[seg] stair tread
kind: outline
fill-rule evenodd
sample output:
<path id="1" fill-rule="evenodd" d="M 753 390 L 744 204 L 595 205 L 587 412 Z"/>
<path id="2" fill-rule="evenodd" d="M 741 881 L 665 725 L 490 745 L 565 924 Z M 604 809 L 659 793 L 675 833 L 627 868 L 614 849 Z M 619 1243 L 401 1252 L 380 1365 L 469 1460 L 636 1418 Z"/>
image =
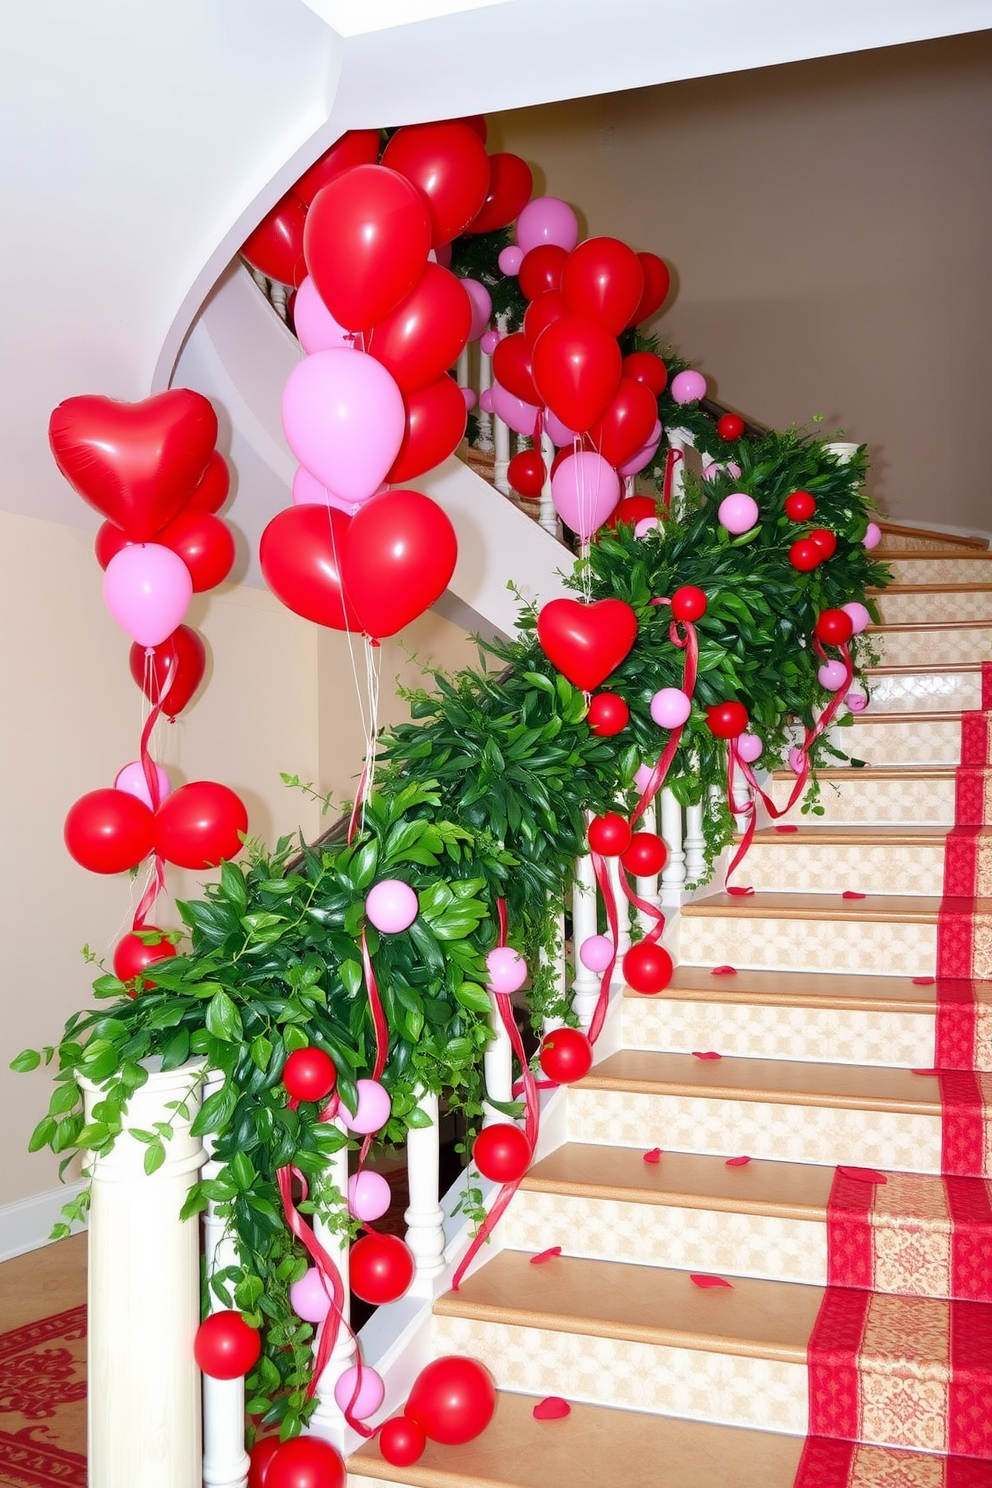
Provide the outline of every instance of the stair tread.
<path id="1" fill-rule="evenodd" d="M 877 975 L 863 976 L 847 973 L 784 971 L 738 968 L 733 975 L 714 975 L 712 968 L 679 965 L 668 988 L 654 1000 L 661 1003 L 670 998 L 710 1002 L 745 1001 L 796 1006 L 809 1003 L 819 1007 L 887 1009 L 891 1011 L 932 1014 L 936 1004 L 936 984 L 916 985 L 911 978 Z M 628 988 L 623 995 L 643 1002 L 645 997 Z"/>
<path id="2" fill-rule="evenodd" d="M 663 1346 L 710 1350 L 805 1365 L 807 1343 L 822 1300 L 823 1288 L 796 1283 L 737 1277 L 729 1287 L 699 1287 L 692 1282 L 688 1271 L 559 1255 L 540 1265 L 532 1265 L 528 1252 L 503 1250 L 465 1281 L 457 1293 L 447 1292 L 434 1301 L 435 1314 L 502 1324 L 621 1339 Z"/>
<path id="3" fill-rule="evenodd" d="M 956 774 L 955 767 L 950 765 L 927 766 L 923 765 L 905 765 L 867 764 L 860 766 L 835 766 L 819 768 L 816 775 L 820 781 L 839 781 L 850 780 L 857 777 L 866 780 L 877 779 L 881 782 L 921 779 L 931 783 L 937 780 L 953 780 Z M 771 772 L 771 779 L 794 782 L 796 777 L 792 769 L 782 768 Z"/>
<path id="4" fill-rule="evenodd" d="M 933 844 L 942 845 L 950 828 L 942 825 L 884 824 L 861 827 L 827 825 L 804 820 L 793 824 L 794 830 L 781 831 L 774 825 L 759 828 L 753 835 L 754 844 L 786 844 L 807 841 L 816 843 L 873 844 L 895 845 L 904 844 L 920 845 Z"/>
<path id="5" fill-rule="evenodd" d="M 727 1056 L 703 1061 L 690 1054 L 624 1049 L 599 1062 L 572 1090 L 621 1090 L 638 1093 L 810 1105 L 907 1113 L 939 1117 L 941 1108 L 938 1080 L 933 1076 L 918 1075 L 905 1069 Z M 653 1145 L 652 1132 L 645 1130 L 645 1149 Z"/>
<path id="6" fill-rule="evenodd" d="M 989 553 L 989 544 L 987 539 L 980 536 L 938 531 L 933 529 L 922 528 L 909 523 L 881 521 L 878 524 L 883 533 L 895 536 L 905 536 L 917 538 L 928 538 L 937 543 Z M 886 554 L 896 550 L 885 549 Z"/>
<path id="7" fill-rule="evenodd" d="M 836 894 L 814 894 L 786 891 L 759 891 L 749 895 L 715 894 L 682 906 L 682 918 L 691 918 L 732 914 L 750 918 L 789 918 L 819 920 L 838 920 L 936 923 L 942 899 L 938 896 L 868 895 L 862 900 L 846 900 L 842 898 L 843 889 L 839 888 Z"/>
<path id="8" fill-rule="evenodd" d="M 791 1488 L 803 1447 L 801 1438 L 574 1402 L 567 1419 L 536 1421 L 532 1413 L 539 1397 L 499 1391 L 494 1419 L 481 1435 L 463 1447 L 429 1444 L 416 1465 L 395 1469 L 384 1462 L 374 1441 L 348 1458 L 349 1472 L 388 1481 L 413 1484 L 420 1488 L 617 1488 L 658 1488 L 660 1481 L 677 1488 Z"/>

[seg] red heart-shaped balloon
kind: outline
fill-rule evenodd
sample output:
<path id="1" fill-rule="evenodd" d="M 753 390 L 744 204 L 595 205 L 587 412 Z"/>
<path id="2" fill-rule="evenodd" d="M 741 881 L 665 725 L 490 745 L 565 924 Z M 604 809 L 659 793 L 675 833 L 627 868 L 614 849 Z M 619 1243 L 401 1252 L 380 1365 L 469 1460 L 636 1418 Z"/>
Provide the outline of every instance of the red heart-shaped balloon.
<path id="1" fill-rule="evenodd" d="M 209 400 L 190 389 L 172 389 L 139 402 L 129 404 L 94 394 L 66 399 L 53 411 L 49 423 L 50 446 L 60 471 L 84 499 L 123 530 L 129 540 L 142 543 L 151 539 L 186 505 L 205 472 L 217 441 L 217 417 Z"/>
<path id="2" fill-rule="evenodd" d="M 433 500 L 414 490 L 402 489 L 380 493 L 362 505 L 351 520 L 342 560 L 342 576 L 348 599 L 360 618 L 360 628 L 377 639 L 391 636 L 421 614 L 440 597 L 453 575 L 457 554 L 457 540 L 449 517 Z"/>
<path id="3" fill-rule="evenodd" d="M 260 564 L 267 584 L 287 608 L 309 620 L 333 629 L 362 631 L 363 627 L 353 606 L 345 596 L 341 576 L 343 555 L 352 518 L 337 509 L 322 505 L 310 504 L 285 508 L 270 521 L 261 537 L 259 551 Z"/>
<path id="4" fill-rule="evenodd" d="M 551 662 L 577 687 L 588 692 L 599 686 L 625 658 L 634 643 L 637 631 L 637 621 L 633 609 L 623 601 L 607 598 L 588 604 L 562 597 L 543 605 L 538 617 L 537 630 L 539 643 Z"/>

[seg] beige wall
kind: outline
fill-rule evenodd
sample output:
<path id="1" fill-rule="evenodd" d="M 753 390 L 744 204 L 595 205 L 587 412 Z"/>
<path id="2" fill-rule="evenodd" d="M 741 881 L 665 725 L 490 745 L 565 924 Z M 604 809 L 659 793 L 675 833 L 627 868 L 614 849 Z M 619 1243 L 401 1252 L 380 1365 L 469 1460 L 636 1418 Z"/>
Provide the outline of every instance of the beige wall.
<path id="1" fill-rule="evenodd" d="M 873 489 L 895 517 L 990 530 L 992 514 L 987 495 L 987 426 L 992 384 L 992 298 L 989 293 L 992 234 L 992 32 L 692 81 L 491 117 L 490 144 L 516 151 L 538 166 L 538 186 L 578 207 L 590 234 L 612 234 L 667 258 L 677 273 L 677 294 L 654 328 L 701 365 L 718 397 L 777 428 L 823 413 L 826 428 L 869 443 L 874 463 Z"/>
<path id="2" fill-rule="evenodd" d="M 70 1013 L 89 1004 L 92 973 L 78 954 L 85 942 L 108 961 L 136 900 L 129 878 L 93 875 L 72 862 L 62 843 L 62 824 L 69 805 L 86 791 L 112 783 L 118 768 L 137 757 L 143 698 L 127 672 L 128 641 L 101 603 L 101 577 L 88 533 L 29 518 L 0 513 L 0 687 L 4 724 L 0 737 L 0 934 L 3 1006 L 0 1015 L 0 1127 L 5 1137 L 0 1173 L 0 1206 L 55 1188 L 58 1162 L 48 1154 L 27 1155 L 29 1131 L 46 1111 L 51 1082 L 45 1072 L 14 1076 L 7 1064 L 20 1048 L 56 1042 Z M 249 807 L 251 832 L 269 841 L 300 827 L 310 836 L 322 828 L 318 806 L 281 784 L 279 771 L 295 773 L 340 797 L 351 792 L 362 742 L 345 639 L 292 616 L 268 592 L 241 587 L 196 597 L 188 618 L 207 640 L 210 662 L 201 695 L 175 724 L 162 726 L 155 751 L 176 784 L 195 778 L 217 779 L 240 791 Z M 413 684 L 420 670 L 407 651 L 451 669 L 475 659 L 462 631 L 428 614 L 382 648 L 382 721 L 404 715 L 394 691 L 397 674 Z M 193 896 L 200 875 L 175 873 L 172 891 Z M 169 906 L 156 917 L 166 926 L 179 923 Z"/>

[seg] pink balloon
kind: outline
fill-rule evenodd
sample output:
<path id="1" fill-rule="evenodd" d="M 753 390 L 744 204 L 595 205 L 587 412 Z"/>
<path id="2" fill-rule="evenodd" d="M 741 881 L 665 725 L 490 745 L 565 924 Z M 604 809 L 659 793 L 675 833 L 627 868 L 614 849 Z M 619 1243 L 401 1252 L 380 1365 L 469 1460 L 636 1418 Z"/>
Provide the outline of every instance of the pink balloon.
<path id="1" fill-rule="evenodd" d="M 727 496 L 720 504 L 718 511 L 718 520 L 725 529 L 733 534 L 738 535 L 750 530 L 758 522 L 759 512 L 757 504 L 748 494 L 738 492 Z"/>
<path id="2" fill-rule="evenodd" d="M 530 437 L 534 435 L 539 408 L 530 404 L 510 393 L 498 383 L 494 383 L 490 389 L 492 406 L 492 411 L 516 432 Z"/>
<path id="3" fill-rule="evenodd" d="M 645 763 L 640 765 L 634 775 L 634 784 L 642 794 L 647 787 L 653 774 L 653 767 Z"/>
<path id="4" fill-rule="evenodd" d="M 355 502 L 371 496 L 382 483 L 399 450 L 405 432 L 406 412 L 402 393 L 385 367 L 363 352 L 334 348 L 309 355 L 293 369 L 285 385 L 282 402 L 282 420 L 287 439 L 296 457 L 321 484 L 343 500 Z"/>
<path id="5" fill-rule="evenodd" d="M 866 607 L 861 602 L 850 602 L 840 607 L 851 618 L 854 634 L 858 634 L 864 631 L 871 622 L 871 617 Z"/>
<path id="6" fill-rule="evenodd" d="M 305 351 L 309 353 L 335 348 L 355 349 L 355 334 L 341 326 L 326 308 L 311 277 L 307 275 L 298 288 L 293 305 L 293 323 L 298 338 Z"/>
<path id="7" fill-rule="evenodd" d="M 882 535 L 880 527 L 875 523 L 871 521 L 868 525 L 863 541 L 865 548 L 871 550 L 878 546 L 881 540 Z"/>
<path id="8" fill-rule="evenodd" d="M 639 539 L 646 537 L 649 532 L 658 529 L 661 525 L 657 517 L 645 517 L 636 523 L 634 529 L 635 536 Z"/>
<path id="9" fill-rule="evenodd" d="M 788 757 L 788 763 L 793 772 L 798 775 L 803 768 L 805 757 L 804 752 L 796 746 L 789 750 Z"/>
<path id="10" fill-rule="evenodd" d="M 132 795 L 143 801 L 153 811 L 169 796 L 172 788 L 168 773 L 160 766 L 152 761 L 152 768 L 158 783 L 158 803 L 153 803 L 144 770 L 140 761 L 135 761 L 124 766 L 118 773 L 114 781 L 114 788 Z"/>
<path id="11" fill-rule="evenodd" d="M 741 468 L 734 460 L 725 463 L 713 462 L 703 467 L 702 478 L 707 481 L 711 481 L 724 472 L 730 474 L 732 478 L 737 479 L 741 474 Z"/>
<path id="12" fill-rule="evenodd" d="M 461 280 L 462 285 L 468 295 L 472 309 L 472 318 L 468 340 L 474 341 L 480 338 L 486 330 L 492 315 L 492 302 L 489 290 L 479 281 L 469 276 Z"/>
<path id="13" fill-rule="evenodd" d="M 763 741 L 757 736 L 746 732 L 739 736 L 737 743 L 739 756 L 745 763 L 752 763 L 760 757 L 763 749 Z"/>
<path id="14" fill-rule="evenodd" d="M 289 1289 L 289 1300 L 294 1311 L 305 1321 L 315 1324 L 321 1323 L 328 1314 L 331 1304 L 331 1299 L 324 1287 L 319 1271 L 316 1267 L 310 1267 L 301 1279 L 291 1285 Z"/>
<path id="15" fill-rule="evenodd" d="M 400 880 L 391 879 L 379 881 L 368 893 L 365 903 L 366 914 L 373 925 L 383 933 L 394 934 L 406 930 L 415 920 L 419 910 L 419 902 L 415 891 L 406 883 Z"/>
<path id="16" fill-rule="evenodd" d="M 864 692 L 860 691 L 851 690 L 844 696 L 844 702 L 851 712 L 858 713 L 864 710 L 868 705 L 868 697 Z"/>
<path id="17" fill-rule="evenodd" d="M 133 640 L 147 647 L 157 646 L 169 636 L 182 621 L 192 597 L 193 590 L 190 572 L 180 556 L 162 544 L 130 544 L 116 553 L 110 561 L 104 574 L 103 595 L 110 614 Z"/>
<path id="18" fill-rule="evenodd" d="M 663 431 L 661 421 L 657 419 L 649 440 L 622 465 L 618 467 L 618 474 L 626 478 L 637 474 L 650 463 L 657 451 Z"/>
<path id="19" fill-rule="evenodd" d="M 511 277 L 517 275 L 524 256 L 523 250 L 513 245 L 503 248 L 498 256 L 497 262 L 500 270 L 505 276 Z"/>
<path id="20" fill-rule="evenodd" d="M 678 404 L 684 404 L 695 401 L 706 396 L 706 380 L 699 372 L 688 369 L 680 372 L 672 379 L 670 386 L 671 397 Z"/>
<path id="21" fill-rule="evenodd" d="M 293 505 L 319 504 L 332 507 L 351 515 L 370 497 L 363 498 L 362 501 L 347 501 L 327 490 L 304 467 L 299 466 L 294 476 L 291 489 Z"/>
<path id="22" fill-rule="evenodd" d="M 549 196 L 533 198 L 521 211 L 517 219 L 515 231 L 516 242 L 524 254 L 543 244 L 555 244 L 570 253 L 577 245 L 579 234 L 578 222 L 574 211 L 562 200 Z"/>
<path id="23" fill-rule="evenodd" d="M 617 506 L 621 494 L 620 481 L 614 468 L 597 452 L 581 451 L 564 458 L 551 478 L 552 498 L 555 509 L 566 525 L 578 534 L 581 541 L 586 542 Z"/>
<path id="24" fill-rule="evenodd" d="M 614 956 L 614 949 L 613 942 L 607 937 L 600 934 L 586 938 L 579 947 L 579 958 L 583 966 L 594 972 L 602 972 L 606 970 Z"/>
<path id="25" fill-rule="evenodd" d="M 475 391 L 471 388 L 467 386 L 461 386 L 460 389 L 468 411 L 472 411 L 475 407 L 478 400 Z"/>
<path id="26" fill-rule="evenodd" d="M 361 1079 L 356 1082 L 358 1097 L 356 1112 L 352 1115 L 343 1104 L 339 1114 L 345 1125 L 353 1132 L 364 1135 L 373 1134 L 382 1128 L 388 1120 L 391 1108 L 391 1099 L 387 1091 L 379 1082 L 369 1079 Z"/>
<path id="27" fill-rule="evenodd" d="M 577 432 L 567 427 L 549 408 L 545 416 L 545 429 L 554 444 L 560 448 L 573 444 L 579 436 Z"/>
<path id="28" fill-rule="evenodd" d="M 827 690 L 835 692 L 847 682 L 848 672 L 844 663 L 838 660 L 829 660 L 820 666 L 817 673 L 821 685 Z"/>
<path id="29" fill-rule="evenodd" d="M 528 970 L 526 962 L 518 952 L 510 947 L 496 947 L 488 953 L 486 960 L 490 989 L 495 992 L 511 994 L 522 987 L 527 978 Z"/>
<path id="30" fill-rule="evenodd" d="M 353 1216 L 364 1222 L 371 1222 L 381 1217 L 388 1210 L 391 1200 L 391 1191 L 388 1182 L 381 1174 L 369 1169 L 364 1169 L 348 1178 L 348 1207 Z"/>
<path id="31" fill-rule="evenodd" d="M 652 697 L 649 708 L 652 719 L 662 728 L 673 729 L 685 723 L 691 713 L 691 700 L 685 692 L 676 688 L 667 688 L 657 691 Z"/>
<path id="32" fill-rule="evenodd" d="M 501 338 L 499 332 L 495 330 L 488 330 L 480 337 L 480 348 L 483 353 L 490 356 L 492 355 Z"/>
<path id="33" fill-rule="evenodd" d="M 481 411 L 489 414 L 493 414 L 493 403 L 492 390 L 491 387 L 483 390 L 480 395 L 478 405 Z"/>
<path id="34" fill-rule="evenodd" d="M 373 1368 L 363 1365 L 360 1372 L 357 1366 L 351 1366 L 341 1374 L 334 1386 L 334 1399 L 342 1411 L 350 1408 L 351 1415 L 358 1420 L 364 1420 L 373 1415 L 382 1406 L 385 1390 L 383 1379 Z M 357 1388 L 357 1394 L 354 1404 L 350 1403 Z"/>

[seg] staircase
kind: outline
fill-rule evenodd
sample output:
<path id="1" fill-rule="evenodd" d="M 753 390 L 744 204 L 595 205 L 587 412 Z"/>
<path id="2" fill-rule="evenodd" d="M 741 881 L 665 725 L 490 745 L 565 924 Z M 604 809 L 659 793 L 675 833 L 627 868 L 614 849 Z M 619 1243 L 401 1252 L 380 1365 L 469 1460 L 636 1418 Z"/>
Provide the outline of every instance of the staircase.
<path id="1" fill-rule="evenodd" d="M 433 1350 L 473 1355 L 489 1365 L 501 1390 L 495 1420 L 479 1439 L 461 1448 L 430 1445 L 415 1467 L 389 1467 L 371 1443 L 350 1458 L 351 1488 L 389 1482 L 416 1488 L 675 1488 L 821 1488 L 992 1484 L 992 1184 L 992 1128 L 985 1105 L 984 1155 L 963 1177 L 939 1178 L 949 1150 L 942 1098 L 961 1079 L 992 1104 L 992 1076 L 938 1076 L 938 923 L 964 711 L 982 708 L 981 662 L 992 659 L 992 552 L 965 540 L 895 528 L 884 535 L 896 583 L 881 597 L 872 706 L 837 737 L 861 766 L 822 771 L 820 813 L 760 830 L 736 881 L 754 886 L 746 897 L 718 892 L 683 907 L 675 933 L 676 977 L 662 997 L 621 996 L 619 1046 L 567 1093 L 567 1140 L 531 1168 L 503 1224 L 502 1248 L 433 1308 Z M 535 1420 L 534 1406 L 550 1395 L 570 1403 L 568 1416 Z M 793 777 L 783 773 L 769 787 L 784 802 Z M 956 987 L 970 1007 L 970 981 Z"/>

